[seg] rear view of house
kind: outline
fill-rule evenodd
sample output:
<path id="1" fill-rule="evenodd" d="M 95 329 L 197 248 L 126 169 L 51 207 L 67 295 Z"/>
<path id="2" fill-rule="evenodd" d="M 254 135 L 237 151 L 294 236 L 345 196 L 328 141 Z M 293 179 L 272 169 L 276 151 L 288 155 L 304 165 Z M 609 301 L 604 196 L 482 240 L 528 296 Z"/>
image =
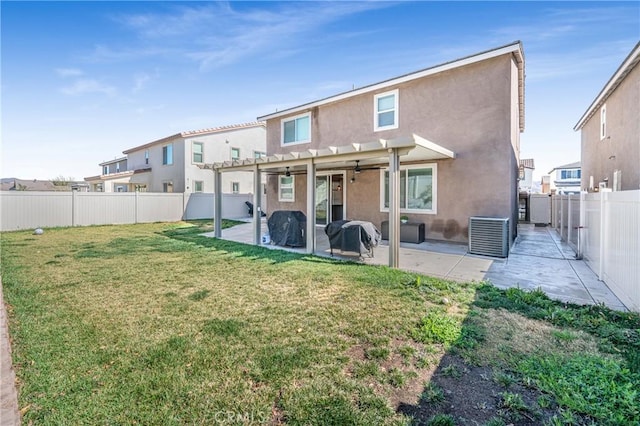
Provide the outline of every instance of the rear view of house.
<path id="1" fill-rule="evenodd" d="M 321 225 L 343 218 L 369 221 L 380 227 L 389 217 L 389 159 L 387 149 L 374 153 L 362 148 L 383 141 L 394 141 L 402 149 L 402 141 L 408 142 L 400 156 L 400 212 L 412 221 L 426 224 L 427 238 L 467 242 L 469 216 L 493 216 L 509 218 L 515 233 L 518 192 L 519 134 L 524 128 L 524 58 L 520 42 L 506 46 L 261 117 L 267 124 L 267 154 L 279 156 L 305 151 L 334 152 L 327 164 L 318 164 L 315 185 L 316 223 Z M 306 210 L 307 178 L 305 166 L 292 162 L 280 164 L 270 171 L 267 187 L 268 210 Z M 341 156 L 341 148 L 353 144 L 361 149 Z"/>

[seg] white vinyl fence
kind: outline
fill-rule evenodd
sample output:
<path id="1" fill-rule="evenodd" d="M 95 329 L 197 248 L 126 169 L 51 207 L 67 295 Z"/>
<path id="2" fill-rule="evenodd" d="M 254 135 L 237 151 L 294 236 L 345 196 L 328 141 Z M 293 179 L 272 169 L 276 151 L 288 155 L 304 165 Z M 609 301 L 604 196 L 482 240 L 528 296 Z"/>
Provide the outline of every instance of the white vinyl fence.
<path id="1" fill-rule="evenodd" d="M 146 193 L 142 192 L 122 193 L 76 192 L 47 192 L 3 191 L 0 195 L 0 231 L 7 231 L 45 227 L 59 227 L 160 222 L 171 222 L 183 220 L 212 218 L 214 210 L 214 193 Z M 222 194 L 222 217 L 227 218 L 235 218 L 248 217 L 246 201 L 252 202 L 252 194 Z"/>
<path id="2" fill-rule="evenodd" d="M 640 312 L 640 190 L 612 192 L 606 189 L 598 193 L 581 194 L 582 200 L 581 254 L 590 267 L 612 290 L 629 309 Z"/>

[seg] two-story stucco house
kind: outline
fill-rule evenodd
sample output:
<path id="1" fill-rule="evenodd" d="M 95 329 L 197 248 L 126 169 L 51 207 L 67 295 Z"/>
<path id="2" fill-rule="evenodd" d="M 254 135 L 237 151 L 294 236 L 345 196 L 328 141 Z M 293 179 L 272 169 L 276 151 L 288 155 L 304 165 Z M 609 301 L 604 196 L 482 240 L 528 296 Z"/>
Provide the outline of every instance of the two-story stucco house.
<path id="1" fill-rule="evenodd" d="M 601 187 L 610 188 L 615 191 L 620 190 L 640 190 L 640 41 L 609 80 L 574 127 L 575 131 L 581 130 L 581 157 L 582 173 L 581 186 L 583 190 L 593 191 Z"/>
<path id="2" fill-rule="evenodd" d="M 284 210 L 301 210 L 307 215 L 307 251 L 313 251 L 315 227 L 339 219 L 355 219 L 371 222 L 378 227 L 389 220 L 390 266 L 397 246 L 398 226 L 400 214 L 426 225 L 427 238 L 462 242 L 468 239 L 468 221 L 471 216 L 488 216 L 509 218 L 514 236 L 517 222 L 520 134 L 524 128 L 524 58 L 521 42 L 511 44 L 260 117 L 267 125 L 267 158 L 258 160 L 248 160 L 207 165 L 219 174 L 241 169 L 267 174 L 267 211 Z M 256 243 L 260 232 L 256 229 Z"/>
<path id="3" fill-rule="evenodd" d="M 213 192 L 213 179 L 210 171 L 203 170 L 201 166 L 207 162 L 231 160 L 248 157 L 257 158 L 266 156 L 266 132 L 264 123 L 255 122 L 179 133 L 132 148 L 124 151 L 125 157 L 102 163 L 102 175 L 86 178 L 91 185 L 92 191 L 117 192 L 143 191 L 152 192 Z M 249 193 L 253 191 L 253 175 L 245 172 L 227 173 L 221 189 L 223 193 Z"/>
<path id="4" fill-rule="evenodd" d="M 577 162 L 571 163 L 555 167 L 549 173 L 552 177 L 551 191 L 557 194 L 563 195 L 564 194 L 580 194 L 581 174 L 581 161 Z"/>

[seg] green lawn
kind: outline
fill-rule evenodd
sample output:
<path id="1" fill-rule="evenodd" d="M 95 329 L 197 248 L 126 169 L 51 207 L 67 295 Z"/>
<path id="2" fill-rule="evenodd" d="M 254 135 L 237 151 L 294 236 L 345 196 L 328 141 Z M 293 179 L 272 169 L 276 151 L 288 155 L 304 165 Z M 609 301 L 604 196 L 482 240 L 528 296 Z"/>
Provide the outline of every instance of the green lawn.
<path id="1" fill-rule="evenodd" d="M 411 418 L 396 411 L 398 404 L 424 402 L 426 391 L 435 392 L 428 379 L 442 368 L 442 357 L 457 355 L 470 366 L 492 367 L 495 377 L 506 374 L 546 397 L 545 401 L 523 410 L 517 397 L 501 395 L 515 410 L 504 407 L 492 414 L 494 423 L 532 417 L 554 424 L 570 424 L 571 418 L 614 424 L 619 418 L 640 423 L 639 315 L 617 313 L 601 307 L 581 308 L 551 302 L 538 292 L 502 291 L 480 283 L 460 284 L 393 270 L 250 246 L 198 236 L 211 225 L 201 221 L 190 223 L 48 229 L 39 237 L 28 232 L 2 233 L 2 278 L 9 315 L 14 364 L 19 381 L 19 401 L 25 424 L 359 424 L 406 424 Z"/>

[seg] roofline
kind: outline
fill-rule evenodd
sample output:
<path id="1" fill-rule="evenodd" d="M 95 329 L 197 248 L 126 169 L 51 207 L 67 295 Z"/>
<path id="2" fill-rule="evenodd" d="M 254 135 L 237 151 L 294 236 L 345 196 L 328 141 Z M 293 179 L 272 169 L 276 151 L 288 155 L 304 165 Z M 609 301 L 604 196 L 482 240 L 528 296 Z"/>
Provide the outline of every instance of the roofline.
<path id="1" fill-rule="evenodd" d="M 510 53 L 514 55 L 518 65 L 519 81 L 520 130 L 524 131 L 524 55 L 521 42 L 517 41 L 510 44 L 500 47 L 475 54 L 428 68 L 376 83 L 357 89 L 345 92 L 273 113 L 258 117 L 258 120 L 263 121 L 307 110 L 311 108 L 346 99 L 363 94 L 368 93 L 445 71 L 475 63 Z"/>
<path id="2" fill-rule="evenodd" d="M 119 162 L 128 159 L 125 155 L 124 157 L 120 157 L 112 160 L 101 162 L 103 163 L 99 163 L 99 166 L 102 166 Z"/>
<path id="3" fill-rule="evenodd" d="M 638 42 L 603 88 L 596 97 L 589 107 L 576 124 L 573 129 L 575 131 L 581 129 L 594 114 L 597 109 L 603 104 L 619 85 L 640 61 L 640 42 Z"/>
<path id="4" fill-rule="evenodd" d="M 123 154 L 128 154 L 132 152 L 151 147 L 152 146 L 179 138 L 185 138 L 195 136 L 218 133 L 223 133 L 228 131 L 232 131 L 249 128 L 263 126 L 261 127 L 266 127 L 266 123 L 260 121 L 253 122 L 209 128 L 182 132 L 169 136 L 123 151 Z"/>

